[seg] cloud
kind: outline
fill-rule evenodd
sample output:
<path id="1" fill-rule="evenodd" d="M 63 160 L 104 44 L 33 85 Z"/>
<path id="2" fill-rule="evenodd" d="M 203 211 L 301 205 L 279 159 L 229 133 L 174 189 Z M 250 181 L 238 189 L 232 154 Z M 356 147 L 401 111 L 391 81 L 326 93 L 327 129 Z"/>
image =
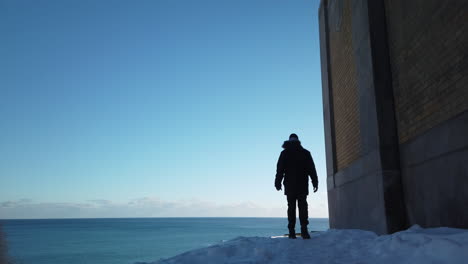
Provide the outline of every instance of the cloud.
<path id="1" fill-rule="evenodd" d="M 143 197 L 122 203 L 118 203 L 108 200 L 101 199 L 91 200 L 81 203 L 47 203 L 35 202 L 25 199 L 14 201 L 5 201 L 0 203 L 0 219 L 17 219 L 52 218 L 90 218 L 113 217 L 286 217 L 286 207 L 271 207 L 254 203 L 250 201 L 243 201 L 238 203 L 228 204 L 220 204 L 208 201 L 196 200 L 185 200 L 169 201 L 163 200 L 157 197 Z M 311 217 L 327 217 L 328 212 L 322 212 L 321 205 L 310 206 Z M 321 216 L 315 213 L 323 214 Z"/>
<path id="2" fill-rule="evenodd" d="M 13 201 L 7 201 L 0 203 L 0 208 L 4 207 L 6 208 L 13 207 L 17 207 L 23 205 L 28 204 L 32 202 L 32 200 L 28 199 L 19 199 L 21 200 Z"/>
<path id="3" fill-rule="evenodd" d="M 234 204 L 227 204 L 221 205 L 214 203 L 194 200 L 186 201 L 168 201 L 162 200 L 156 197 L 145 197 L 131 200 L 125 203 L 116 203 L 109 200 L 89 200 L 83 203 L 44 203 L 21 200 L 13 201 L 7 201 L 0 203 L 0 218 L 65 218 L 98 217 L 188 217 L 233 216 L 272 216 L 272 211 L 249 202 Z"/>
<path id="4" fill-rule="evenodd" d="M 112 201 L 103 199 L 96 199 L 94 200 L 88 200 L 89 203 L 91 203 L 99 205 L 107 205 L 112 203 Z"/>

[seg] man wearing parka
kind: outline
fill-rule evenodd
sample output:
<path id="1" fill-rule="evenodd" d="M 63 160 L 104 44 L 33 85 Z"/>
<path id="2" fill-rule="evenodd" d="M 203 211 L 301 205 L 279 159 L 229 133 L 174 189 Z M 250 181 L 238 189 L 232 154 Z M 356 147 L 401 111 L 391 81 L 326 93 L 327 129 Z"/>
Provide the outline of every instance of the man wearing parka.
<path id="1" fill-rule="evenodd" d="M 307 227 L 308 223 L 308 212 L 307 195 L 309 194 L 308 185 L 308 177 L 310 176 L 315 193 L 318 189 L 318 179 L 314 163 L 311 155 L 309 151 L 303 148 L 296 134 L 291 134 L 288 141 L 285 141 L 282 147 L 284 148 L 280 155 L 277 165 L 277 171 L 275 181 L 275 186 L 278 191 L 282 189 L 282 180 L 285 188 L 284 193 L 287 197 L 288 205 L 288 220 L 289 238 L 296 238 L 295 228 L 296 218 L 296 199 L 298 203 L 300 224 L 301 224 L 301 235 L 303 239 L 309 239 L 310 237 Z"/>

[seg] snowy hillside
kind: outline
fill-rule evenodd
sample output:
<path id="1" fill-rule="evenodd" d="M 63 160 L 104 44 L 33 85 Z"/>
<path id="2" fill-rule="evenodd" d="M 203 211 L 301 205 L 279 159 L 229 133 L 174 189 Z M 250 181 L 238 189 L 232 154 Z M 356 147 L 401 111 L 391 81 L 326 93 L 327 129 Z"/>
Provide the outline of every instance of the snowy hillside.
<path id="1" fill-rule="evenodd" d="M 395 264 L 400 263 L 416 264 L 423 263 L 468 263 L 468 230 L 448 228 L 441 228 L 423 229 L 418 226 L 414 226 L 408 230 L 389 235 L 378 236 L 373 232 L 358 230 L 330 230 L 322 232 L 312 233 L 312 239 L 306 240 L 299 238 L 295 240 L 285 238 L 241 237 L 216 245 L 187 252 L 174 257 L 153 262 L 153 264 L 178 263 L 191 263 L 195 264 L 216 263 L 363 263 Z"/>

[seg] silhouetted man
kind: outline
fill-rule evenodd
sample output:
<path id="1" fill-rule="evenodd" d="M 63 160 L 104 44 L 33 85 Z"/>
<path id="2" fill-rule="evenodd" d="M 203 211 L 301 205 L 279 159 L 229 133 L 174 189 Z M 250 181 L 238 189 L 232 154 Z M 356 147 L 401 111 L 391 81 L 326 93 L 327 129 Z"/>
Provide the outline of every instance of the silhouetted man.
<path id="1" fill-rule="evenodd" d="M 280 155 L 277 165 L 277 171 L 275 181 L 275 186 L 278 191 L 281 190 L 283 178 L 284 178 L 285 195 L 287 196 L 288 206 L 288 220 L 289 238 L 296 238 L 295 232 L 296 214 L 296 199 L 298 203 L 300 224 L 301 224 L 301 235 L 303 239 L 309 239 L 310 237 L 307 227 L 308 223 L 308 212 L 307 195 L 309 194 L 308 185 L 308 176 L 310 176 L 314 189 L 315 193 L 318 189 L 318 181 L 315 166 L 310 152 L 302 147 L 297 135 L 295 134 L 291 134 L 288 141 L 285 141 L 282 147 L 284 148 Z"/>

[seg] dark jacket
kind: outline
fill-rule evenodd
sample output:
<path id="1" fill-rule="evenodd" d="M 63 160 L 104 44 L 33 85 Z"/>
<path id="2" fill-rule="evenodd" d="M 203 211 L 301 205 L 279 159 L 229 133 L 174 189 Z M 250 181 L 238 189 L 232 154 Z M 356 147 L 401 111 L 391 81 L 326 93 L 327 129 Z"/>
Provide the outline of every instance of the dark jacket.
<path id="1" fill-rule="evenodd" d="M 280 186 L 284 177 L 284 185 L 285 189 L 284 191 L 285 195 L 309 195 L 308 184 L 308 176 L 310 176 L 314 187 L 318 186 L 318 181 L 315 166 L 310 152 L 302 147 L 300 141 L 285 141 L 283 145 L 284 150 L 281 153 L 277 165 L 277 171 L 275 181 L 275 186 Z"/>

